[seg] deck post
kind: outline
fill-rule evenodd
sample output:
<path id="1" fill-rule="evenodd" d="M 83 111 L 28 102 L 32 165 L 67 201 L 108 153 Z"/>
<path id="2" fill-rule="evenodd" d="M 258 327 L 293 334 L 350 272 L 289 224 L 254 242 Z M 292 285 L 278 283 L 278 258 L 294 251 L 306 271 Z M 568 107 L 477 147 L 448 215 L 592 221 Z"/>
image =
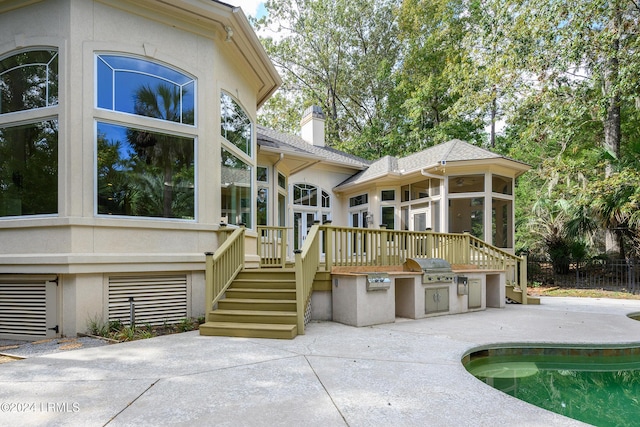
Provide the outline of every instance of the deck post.
<path id="1" fill-rule="evenodd" d="M 520 271 L 519 284 L 522 294 L 522 304 L 528 304 L 527 289 L 527 255 L 522 255 L 520 262 Z"/>
<path id="2" fill-rule="evenodd" d="M 331 227 L 331 221 L 325 221 L 323 229 L 324 229 L 325 240 L 326 244 L 325 251 L 325 271 L 331 272 L 333 266 L 334 254 L 334 233 Z"/>
<path id="3" fill-rule="evenodd" d="M 295 257 L 295 267 L 296 289 L 296 302 L 297 324 L 297 333 L 301 335 L 304 334 L 304 316 L 305 312 L 304 277 L 302 258 L 302 250 L 299 249 L 294 251 Z"/>
<path id="4" fill-rule="evenodd" d="M 280 240 L 279 238 L 280 246 L 280 252 L 281 268 L 285 268 L 286 266 L 287 247 L 286 232 L 286 228 L 285 230 L 284 228 L 277 231 L 277 235 L 279 234 Z M 278 239 L 275 240 L 278 241 Z"/>
<path id="5" fill-rule="evenodd" d="M 213 282 L 213 252 L 206 252 L 205 255 L 205 319 L 209 322 L 209 314 L 213 308 L 211 304 L 213 300 L 214 287 Z"/>
<path id="6" fill-rule="evenodd" d="M 464 239 L 462 247 L 462 255 L 462 264 L 470 264 L 470 260 L 471 258 L 470 254 L 471 250 L 471 243 L 470 234 L 467 230 L 463 234 L 463 239 Z"/>
<path id="7" fill-rule="evenodd" d="M 388 243 L 387 238 L 388 233 L 386 230 L 388 225 L 384 224 L 380 224 L 380 231 L 381 229 L 380 238 L 380 246 L 381 260 L 380 258 L 381 263 L 378 265 L 389 265 Z"/>

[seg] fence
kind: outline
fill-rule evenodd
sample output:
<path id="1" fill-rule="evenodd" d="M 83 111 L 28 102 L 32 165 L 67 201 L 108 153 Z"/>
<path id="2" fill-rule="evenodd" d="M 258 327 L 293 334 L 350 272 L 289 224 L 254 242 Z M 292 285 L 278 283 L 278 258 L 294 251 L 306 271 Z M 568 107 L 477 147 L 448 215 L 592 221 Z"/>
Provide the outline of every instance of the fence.
<path id="1" fill-rule="evenodd" d="M 528 280 L 529 284 L 551 285 L 561 287 L 567 287 L 588 288 L 630 292 L 636 294 L 640 293 L 640 260 L 619 260 L 597 259 L 581 262 L 572 262 L 559 268 L 555 268 L 550 261 L 529 258 L 527 262 Z"/>

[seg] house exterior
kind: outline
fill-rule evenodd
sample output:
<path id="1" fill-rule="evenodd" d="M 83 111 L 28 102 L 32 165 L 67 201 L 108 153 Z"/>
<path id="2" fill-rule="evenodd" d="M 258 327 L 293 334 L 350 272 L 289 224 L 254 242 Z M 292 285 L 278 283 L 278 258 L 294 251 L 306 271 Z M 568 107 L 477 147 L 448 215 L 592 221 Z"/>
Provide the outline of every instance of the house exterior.
<path id="1" fill-rule="evenodd" d="M 289 240 L 294 242 L 293 248 L 299 248 L 312 222 L 331 220 L 334 225 L 353 227 L 377 228 L 383 225 L 388 229 L 456 233 L 466 232 L 508 252 L 514 252 L 514 195 L 516 178 L 529 169 L 528 165 L 459 140 L 452 140 L 403 158 L 387 156 L 372 162 L 346 154 L 325 145 L 323 135 L 309 131 L 311 127 L 322 128 L 325 119 L 316 107 L 307 110 L 303 116 L 301 136 L 293 136 L 258 126 L 258 142 L 260 150 L 282 153 L 279 161 L 286 161 L 289 152 L 296 153 L 298 160 L 296 167 L 287 170 L 292 218 L 290 213 L 282 217 L 289 220 L 276 225 L 291 225 L 293 234 Z M 306 156 L 308 163 L 301 161 Z"/>
<path id="2" fill-rule="evenodd" d="M 314 107 L 303 114 L 301 136 L 287 135 L 256 125 L 256 112 L 282 82 L 241 9 L 214 0 L 109 0 L 25 0 L 0 3 L 0 337 L 35 339 L 86 332 L 89 322 L 128 319 L 132 308 L 139 323 L 160 324 L 205 314 L 205 253 L 217 250 L 224 237 L 219 231 L 246 225 L 245 267 L 259 267 L 259 226 L 281 226 L 287 229 L 288 255 L 301 246 L 312 222 L 331 220 L 335 225 L 403 230 L 467 231 L 506 250 L 513 250 L 514 181 L 528 166 L 456 140 L 404 158 L 386 157 L 372 163 L 324 145 L 323 113 Z"/>

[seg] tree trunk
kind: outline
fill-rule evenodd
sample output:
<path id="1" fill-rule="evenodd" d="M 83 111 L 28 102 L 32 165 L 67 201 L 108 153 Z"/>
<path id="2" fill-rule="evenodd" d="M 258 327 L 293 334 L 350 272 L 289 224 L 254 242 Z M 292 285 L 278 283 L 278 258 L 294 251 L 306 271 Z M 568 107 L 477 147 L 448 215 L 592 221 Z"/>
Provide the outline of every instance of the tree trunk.
<path id="1" fill-rule="evenodd" d="M 495 89 L 494 87 L 493 92 L 494 96 L 492 100 L 491 109 L 491 116 L 490 139 L 490 146 L 491 148 L 495 148 L 496 119 L 497 113 L 497 103 Z"/>
<path id="2" fill-rule="evenodd" d="M 604 88 L 605 94 L 609 97 L 604 125 L 604 142 L 605 148 L 615 154 L 616 159 L 620 157 L 621 131 L 621 118 L 620 99 L 617 86 L 619 70 L 619 60 L 618 58 L 620 46 L 619 41 L 619 33 L 622 17 L 617 2 L 613 2 L 613 9 L 611 23 L 611 32 L 616 35 L 612 40 L 610 57 L 607 61 L 604 77 Z M 605 241 L 607 253 L 622 255 L 622 233 L 616 233 L 615 230 L 606 229 Z M 609 177 L 613 172 L 612 164 L 607 164 L 605 171 L 605 176 Z"/>

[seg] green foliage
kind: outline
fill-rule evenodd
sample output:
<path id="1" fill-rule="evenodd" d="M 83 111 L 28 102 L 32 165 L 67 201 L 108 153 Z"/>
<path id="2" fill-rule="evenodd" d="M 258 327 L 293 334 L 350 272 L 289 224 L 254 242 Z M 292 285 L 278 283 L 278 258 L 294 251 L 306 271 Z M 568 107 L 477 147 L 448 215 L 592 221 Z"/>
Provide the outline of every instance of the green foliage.
<path id="1" fill-rule="evenodd" d="M 532 165 L 532 170 L 519 179 L 516 189 L 516 250 L 550 251 L 557 260 L 596 255 L 603 245 L 604 230 L 615 232 L 630 254 L 640 254 L 637 171 L 640 167 L 640 8 L 636 2 L 593 0 L 469 0 L 384 0 L 272 0 L 267 3 L 268 16 L 256 24 L 261 31 L 269 27 L 281 33 L 262 41 L 284 78 L 283 88 L 262 110 L 260 120 L 264 125 L 296 133 L 301 112 L 308 105 L 319 104 L 327 115 L 327 135 L 330 145 L 371 159 L 387 155 L 406 155 L 455 137 L 480 145 L 489 145 L 502 154 Z M 554 224 L 560 227 L 554 235 L 548 227 Z M 506 125 L 502 131 L 495 127 L 500 120 Z"/>
<path id="2" fill-rule="evenodd" d="M 282 123 L 273 127 L 292 132 L 298 131 L 298 122 L 303 108 L 313 104 L 321 106 L 327 118 L 327 141 L 332 145 L 347 141 L 364 130 L 388 122 L 382 119 L 387 107 L 387 95 L 392 89 L 391 69 L 397 64 L 399 45 L 397 38 L 388 36 L 396 33 L 396 25 L 392 13 L 393 1 L 355 0 L 271 0 L 266 3 L 268 15 L 254 23 L 260 31 L 275 31 L 274 37 L 263 37 L 263 43 L 273 62 L 279 68 L 284 82 L 282 92 L 262 109 L 260 121 L 266 124 L 276 124 L 282 118 Z"/>
<path id="3" fill-rule="evenodd" d="M 89 318 L 87 328 L 87 332 L 92 335 L 106 337 L 109 332 L 109 325 L 101 318 L 96 316 Z"/>
<path id="4" fill-rule="evenodd" d="M 123 324 L 120 319 L 106 322 L 96 316 L 88 321 L 87 330 L 89 334 L 111 339 L 117 341 L 128 341 L 151 338 L 160 335 L 184 332 L 195 330 L 205 321 L 204 316 L 197 319 L 189 318 L 181 319 L 177 324 L 170 324 L 166 319 L 162 326 L 152 326 L 149 322 L 142 326 L 137 325 L 133 327 Z"/>

